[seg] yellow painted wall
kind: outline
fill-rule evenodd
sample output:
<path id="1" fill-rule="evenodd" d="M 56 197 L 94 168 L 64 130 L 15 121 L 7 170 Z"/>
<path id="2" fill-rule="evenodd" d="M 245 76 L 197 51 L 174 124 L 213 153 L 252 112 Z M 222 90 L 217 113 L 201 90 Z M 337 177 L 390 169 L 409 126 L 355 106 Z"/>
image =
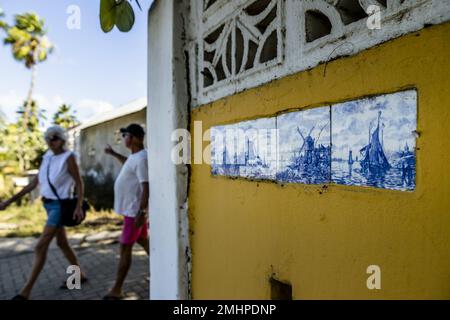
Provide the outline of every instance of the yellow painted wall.
<path id="1" fill-rule="evenodd" d="M 292 283 L 294 299 L 347 299 L 450 298 L 450 22 L 411 34 L 365 51 L 355 56 L 339 59 L 329 63 L 324 77 L 324 65 L 221 100 L 192 111 L 192 121 L 203 121 L 203 128 L 274 114 L 285 109 L 316 106 L 354 99 L 367 95 L 388 93 L 411 87 L 418 88 L 418 130 L 422 133 L 417 142 L 417 185 L 415 192 L 402 192 L 360 187 L 289 184 L 284 186 L 269 182 L 257 182 L 210 176 L 209 165 L 193 165 L 189 193 L 191 242 L 193 256 L 192 291 L 194 299 L 270 299 L 269 277 L 273 273 L 278 279 Z M 371 264 L 380 265 L 382 273 L 382 290 L 369 291 L 366 286 L 366 268 Z"/>

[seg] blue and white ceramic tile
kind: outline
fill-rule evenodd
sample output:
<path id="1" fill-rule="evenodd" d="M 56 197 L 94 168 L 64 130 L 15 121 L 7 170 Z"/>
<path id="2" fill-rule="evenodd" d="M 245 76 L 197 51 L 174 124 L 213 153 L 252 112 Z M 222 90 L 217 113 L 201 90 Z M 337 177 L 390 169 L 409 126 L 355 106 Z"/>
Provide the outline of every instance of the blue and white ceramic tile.
<path id="1" fill-rule="evenodd" d="M 287 182 L 311 184 L 325 183 L 330 181 L 330 163 L 331 159 L 330 134 L 330 106 L 288 113 L 278 116 L 277 121 L 277 127 L 279 131 L 279 147 L 278 168 L 276 177 L 278 182 Z"/>
<path id="2" fill-rule="evenodd" d="M 211 173 L 214 175 L 219 175 L 235 177 L 239 175 L 239 168 L 237 165 L 237 154 L 233 139 L 236 129 L 236 125 L 228 125 L 224 126 L 211 127 Z"/>
<path id="3" fill-rule="evenodd" d="M 260 119 L 243 122 L 228 126 L 217 127 L 213 127 L 211 131 L 212 147 L 212 173 L 216 175 L 220 175 L 253 179 L 265 179 L 270 180 L 275 179 L 277 158 L 277 138 L 275 124 L 275 118 L 262 118 Z"/>
<path id="4" fill-rule="evenodd" d="M 387 189 L 402 190 L 414 190 L 415 186 L 415 132 L 417 120 L 417 93 L 414 89 L 402 92 L 385 95 L 333 105 L 332 110 L 332 180 L 338 184 L 362 186 L 369 186 Z"/>

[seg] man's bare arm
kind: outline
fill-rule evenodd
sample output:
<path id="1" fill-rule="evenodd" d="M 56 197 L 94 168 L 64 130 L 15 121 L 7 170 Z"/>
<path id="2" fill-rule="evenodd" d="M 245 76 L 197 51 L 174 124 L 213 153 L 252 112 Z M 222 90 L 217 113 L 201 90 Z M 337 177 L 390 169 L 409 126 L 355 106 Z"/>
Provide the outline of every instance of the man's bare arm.
<path id="1" fill-rule="evenodd" d="M 107 145 L 104 151 L 105 151 L 105 153 L 112 156 L 118 160 L 121 164 L 124 164 L 127 159 L 128 158 L 120 154 L 113 150 L 111 146 L 109 145 Z"/>
<path id="2" fill-rule="evenodd" d="M 140 210 L 145 211 L 147 211 L 148 207 L 149 191 L 149 183 L 147 182 L 141 184 L 143 189 L 142 197 L 140 203 Z"/>
<path id="3" fill-rule="evenodd" d="M 142 185 L 143 190 L 141 199 L 140 204 L 140 211 L 135 220 L 135 226 L 138 228 L 145 224 L 147 220 L 148 214 L 148 209 L 149 189 L 149 184 L 149 182 L 142 183 Z"/>

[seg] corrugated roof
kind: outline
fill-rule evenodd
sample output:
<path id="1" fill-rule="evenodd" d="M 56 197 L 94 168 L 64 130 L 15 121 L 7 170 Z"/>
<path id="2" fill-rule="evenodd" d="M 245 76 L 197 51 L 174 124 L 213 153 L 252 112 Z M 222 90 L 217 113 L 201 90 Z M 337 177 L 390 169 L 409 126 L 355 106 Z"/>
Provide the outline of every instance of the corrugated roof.
<path id="1" fill-rule="evenodd" d="M 109 121 L 128 115 L 134 113 L 141 111 L 147 107 L 147 98 L 140 98 L 110 111 L 95 115 L 81 124 L 81 125 L 76 128 L 76 130 L 80 130 L 84 129 Z"/>

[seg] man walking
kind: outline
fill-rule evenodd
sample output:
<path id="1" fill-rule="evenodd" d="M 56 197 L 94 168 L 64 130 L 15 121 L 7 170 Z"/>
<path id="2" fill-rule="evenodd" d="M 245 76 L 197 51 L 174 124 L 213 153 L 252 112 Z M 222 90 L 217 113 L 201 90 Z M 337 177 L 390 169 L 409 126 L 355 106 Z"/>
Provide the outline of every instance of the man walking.
<path id="1" fill-rule="evenodd" d="M 147 229 L 147 214 L 149 194 L 147 152 L 144 148 L 144 139 L 145 133 L 143 128 L 137 124 L 132 124 L 127 127 L 120 130 L 126 147 L 131 150 L 131 155 L 127 157 L 114 151 L 109 144 L 105 149 L 105 153 L 114 157 L 123 164 L 120 172 L 115 182 L 114 191 L 115 195 L 114 204 L 114 210 L 119 214 L 124 216 L 124 221 L 120 244 L 120 260 L 117 272 L 116 282 L 111 290 L 103 299 L 106 300 L 119 300 L 123 297 L 122 292 L 123 284 L 131 264 L 132 258 L 132 249 L 134 244 L 137 243 L 143 247 L 145 251 L 149 254 L 149 243 Z"/>

